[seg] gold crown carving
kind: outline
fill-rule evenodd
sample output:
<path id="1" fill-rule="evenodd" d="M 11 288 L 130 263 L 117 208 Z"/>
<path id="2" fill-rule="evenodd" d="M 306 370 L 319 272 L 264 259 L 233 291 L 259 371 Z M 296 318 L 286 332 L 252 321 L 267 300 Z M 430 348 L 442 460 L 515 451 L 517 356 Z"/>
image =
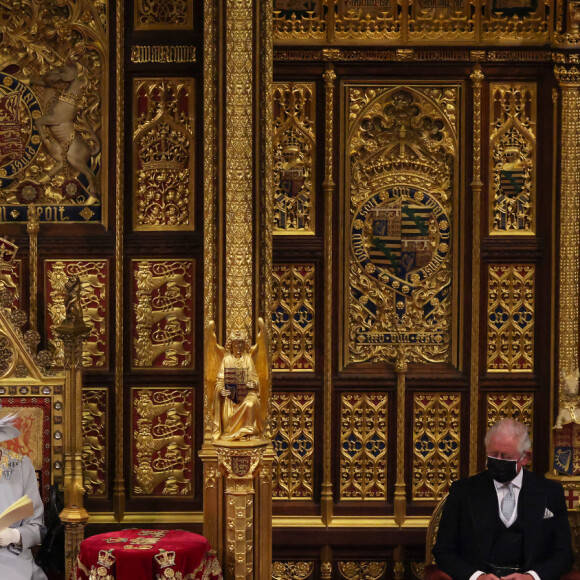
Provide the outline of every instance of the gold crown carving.
<path id="1" fill-rule="evenodd" d="M 14 243 L 9 240 L 5 238 L 0 237 L 0 271 L 12 270 L 14 266 L 14 259 L 17 252 L 18 248 Z"/>
<path id="2" fill-rule="evenodd" d="M 158 555 L 157 553 L 154 557 L 155 559 L 162 569 L 171 566 L 175 566 L 175 551 L 168 552 L 160 548 Z"/>
<path id="3" fill-rule="evenodd" d="M 140 148 L 138 155 L 141 164 L 141 168 L 146 171 L 164 170 L 182 171 L 187 168 L 190 152 L 189 141 L 185 135 L 175 130 L 173 130 L 167 125 L 163 125 L 156 130 L 148 133 L 140 140 Z"/>

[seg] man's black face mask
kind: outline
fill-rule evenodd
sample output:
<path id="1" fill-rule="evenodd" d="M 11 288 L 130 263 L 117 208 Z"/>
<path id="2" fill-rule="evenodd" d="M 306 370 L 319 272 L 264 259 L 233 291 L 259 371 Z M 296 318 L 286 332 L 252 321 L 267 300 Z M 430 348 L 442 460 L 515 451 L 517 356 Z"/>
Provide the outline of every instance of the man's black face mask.
<path id="1" fill-rule="evenodd" d="M 487 468 L 492 478 L 500 483 L 506 483 L 514 479 L 517 474 L 517 460 L 510 460 L 491 457 L 487 456 Z"/>

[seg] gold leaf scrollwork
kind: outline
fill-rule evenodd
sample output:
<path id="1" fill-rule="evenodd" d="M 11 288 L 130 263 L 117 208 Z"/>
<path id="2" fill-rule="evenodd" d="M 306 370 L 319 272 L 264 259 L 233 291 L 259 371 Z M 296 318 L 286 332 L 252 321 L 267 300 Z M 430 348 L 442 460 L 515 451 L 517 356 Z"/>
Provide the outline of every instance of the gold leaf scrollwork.
<path id="1" fill-rule="evenodd" d="M 192 79 L 141 79 L 134 81 L 134 133 L 133 142 L 135 169 L 134 216 L 135 230 L 161 229 L 168 230 L 193 230 L 194 154 L 193 118 L 194 112 L 194 88 Z"/>
<path id="2" fill-rule="evenodd" d="M 274 14 L 274 37 L 280 39 L 313 39 L 325 39 L 327 26 L 325 18 L 326 10 L 323 8 L 324 0 L 274 0 L 273 4 Z"/>
<path id="3" fill-rule="evenodd" d="M 133 434 L 135 483 L 133 489 L 136 495 L 192 495 L 192 458 L 191 453 L 193 437 L 192 415 L 193 405 L 191 392 L 187 389 L 134 389 L 134 410 L 136 418 Z"/>
<path id="4" fill-rule="evenodd" d="M 315 83 L 280 83 L 273 86 L 274 110 L 274 181 L 275 193 L 274 216 L 274 233 L 313 232 L 314 214 L 315 154 Z"/>
<path id="5" fill-rule="evenodd" d="M 388 395 L 383 393 L 348 393 L 341 396 L 341 429 L 340 442 L 341 446 L 340 469 L 340 499 L 355 499 L 380 500 L 386 498 L 387 417 L 388 413 Z"/>
<path id="6" fill-rule="evenodd" d="M 378 580 L 383 577 L 386 570 L 386 562 L 372 561 L 339 561 L 337 566 L 342 577 L 348 580 Z"/>
<path id="7" fill-rule="evenodd" d="M 411 5 L 411 17 L 408 22 L 409 30 L 409 38 L 415 40 L 437 39 L 446 40 L 475 40 L 475 3 L 462 0 L 435 2 L 428 0 L 415 0 Z"/>
<path id="8" fill-rule="evenodd" d="M 272 568 L 272 576 L 273 580 L 305 580 L 311 576 L 314 569 L 314 563 L 305 561 L 274 561 Z"/>
<path id="9" fill-rule="evenodd" d="M 346 234 L 348 257 L 349 302 L 347 362 L 388 361 L 395 359 L 397 344 L 408 345 L 408 361 L 425 360 L 440 362 L 451 360 L 453 245 L 454 205 L 458 190 L 458 153 L 459 88 L 454 86 L 372 87 L 348 86 L 347 91 L 349 128 L 346 146 L 348 157 L 345 193 L 349 197 L 350 217 Z"/>
<path id="10" fill-rule="evenodd" d="M 489 393 L 487 396 L 487 407 L 486 418 L 487 428 L 489 428 L 498 421 L 505 418 L 513 418 L 523 423 L 529 427 L 533 426 L 533 413 L 534 393 Z"/>
<path id="11" fill-rule="evenodd" d="M 413 481 L 412 494 L 413 500 L 439 500 L 446 494 L 451 483 L 459 478 L 460 432 L 460 411 L 461 395 L 446 393 L 438 394 L 416 393 L 414 397 L 413 428 Z"/>
<path id="12" fill-rule="evenodd" d="M 84 486 L 88 495 L 101 496 L 106 494 L 106 461 L 107 405 L 107 391 L 103 389 L 90 389 L 84 388 L 82 395 L 83 404 L 82 417 L 82 458 Z"/>
<path id="13" fill-rule="evenodd" d="M 167 30 L 186 29 L 191 27 L 193 23 L 193 0 L 172 0 L 170 3 L 165 0 L 135 0 L 135 30 L 156 30 L 160 29 Z"/>
<path id="14" fill-rule="evenodd" d="M 526 83 L 507 85 L 493 82 L 490 87 L 491 96 L 490 163 L 490 182 L 492 186 L 491 233 L 497 234 L 534 233 L 535 225 L 536 159 L 536 127 L 537 89 L 535 83 Z"/>

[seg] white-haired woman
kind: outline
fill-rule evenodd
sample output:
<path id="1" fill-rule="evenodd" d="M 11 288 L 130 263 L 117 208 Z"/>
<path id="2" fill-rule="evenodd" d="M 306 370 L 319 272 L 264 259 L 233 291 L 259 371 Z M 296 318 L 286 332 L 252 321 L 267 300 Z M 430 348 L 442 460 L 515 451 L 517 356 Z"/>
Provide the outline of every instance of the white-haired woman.
<path id="1" fill-rule="evenodd" d="M 26 494 L 33 502 L 34 513 L 32 517 L 16 522 L 9 527 L 0 530 L 0 578 L 15 580 L 46 580 L 46 574 L 35 564 L 30 547 L 39 544 L 46 531 L 43 522 L 43 506 L 40 496 L 35 472 L 29 458 L 3 447 L 2 442 L 10 440 L 19 436 L 20 432 L 14 425 L 15 414 L 0 419 L 0 513 Z"/>

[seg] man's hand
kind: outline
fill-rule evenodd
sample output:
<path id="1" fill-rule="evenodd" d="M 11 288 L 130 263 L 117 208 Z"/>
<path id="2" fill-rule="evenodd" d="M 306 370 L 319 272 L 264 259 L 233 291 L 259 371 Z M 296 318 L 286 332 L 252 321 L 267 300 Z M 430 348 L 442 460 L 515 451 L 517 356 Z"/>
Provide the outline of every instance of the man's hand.
<path id="1" fill-rule="evenodd" d="M 10 544 L 20 544 L 21 540 L 21 535 L 18 529 L 10 528 L 6 528 L 0 531 L 0 546 L 3 547 L 7 546 Z"/>
<path id="2" fill-rule="evenodd" d="M 514 573 L 500 578 L 502 579 L 500 580 L 533 580 L 533 576 L 529 574 Z"/>
<path id="3" fill-rule="evenodd" d="M 478 579 L 476 580 L 501 580 L 495 575 L 490 573 L 488 574 L 482 574 L 476 578 Z"/>

